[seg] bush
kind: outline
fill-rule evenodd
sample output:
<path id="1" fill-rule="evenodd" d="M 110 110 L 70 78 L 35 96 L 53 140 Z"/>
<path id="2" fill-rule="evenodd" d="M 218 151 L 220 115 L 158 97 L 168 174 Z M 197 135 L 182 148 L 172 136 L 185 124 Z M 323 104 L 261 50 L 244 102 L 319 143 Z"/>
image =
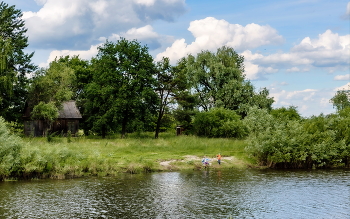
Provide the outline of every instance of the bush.
<path id="1" fill-rule="evenodd" d="M 242 122 L 239 115 L 234 111 L 222 108 L 214 108 L 207 112 L 201 112 L 196 114 L 193 125 L 194 129 L 196 135 L 200 136 L 213 137 L 227 137 L 225 138 L 232 137 L 241 138 L 246 136 L 248 132 L 246 126 Z"/>
<path id="2" fill-rule="evenodd" d="M 252 107 L 244 121 L 250 132 L 248 143 L 246 150 L 259 161 L 261 165 L 266 165 L 272 167 L 295 168 L 343 167 L 349 165 L 349 158 L 350 148 L 347 142 L 349 133 L 348 122 L 347 117 L 338 115 L 331 115 L 327 116 L 321 115 L 302 120 L 290 120 L 287 116 L 282 119 L 276 119 L 265 110 L 260 110 Z"/>
<path id="3" fill-rule="evenodd" d="M 2 117 L 0 117 L 0 180 L 2 180 L 7 177 L 9 177 L 12 173 L 20 171 L 20 160 L 19 158 L 21 149 L 23 144 L 20 138 L 19 137 L 12 134 L 10 132 L 6 126 L 6 123 Z"/>

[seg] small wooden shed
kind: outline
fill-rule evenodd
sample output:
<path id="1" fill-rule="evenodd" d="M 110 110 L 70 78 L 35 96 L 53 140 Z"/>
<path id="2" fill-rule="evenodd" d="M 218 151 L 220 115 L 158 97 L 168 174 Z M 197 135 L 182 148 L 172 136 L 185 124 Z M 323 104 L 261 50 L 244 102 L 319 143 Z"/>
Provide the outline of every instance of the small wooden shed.
<path id="1" fill-rule="evenodd" d="M 72 101 L 67 101 L 62 104 L 62 108 L 59 112 L 59 115 L 57 120 L 53 122 L 50 132 L 60 134 L 66 135 L 70 131 L 73 136 L 78 132 L 79 128 L 79 121 L 82 117 L 76 105 L 75 101 L 71 100 Z M 41 120 L 32 120 L 31 115 L 32 109 L 26 104 L 23 117 L 24 121 L 24 134 L 27 136 L 43 136 L 45 131 L 47 128 L 45 121 Z"/>

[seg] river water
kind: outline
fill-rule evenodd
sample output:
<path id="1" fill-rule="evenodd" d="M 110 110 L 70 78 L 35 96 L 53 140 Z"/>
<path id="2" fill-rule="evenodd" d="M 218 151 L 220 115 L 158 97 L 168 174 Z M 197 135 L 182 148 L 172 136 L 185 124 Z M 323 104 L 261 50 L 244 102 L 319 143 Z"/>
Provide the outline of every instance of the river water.
<path id="1" fill-rule="evenodd" d="M 117 177 L 94 178 L 94 177 L 74 179 L 58 180 L 9 181 L 0 183 L 0 218 L 182 218 L 302 218 L 350 218 L 350 170 L 312 170 L 307 171 L 243 170 L 220 170 L 158 173 L 129 175 L 124 173 Z"/>

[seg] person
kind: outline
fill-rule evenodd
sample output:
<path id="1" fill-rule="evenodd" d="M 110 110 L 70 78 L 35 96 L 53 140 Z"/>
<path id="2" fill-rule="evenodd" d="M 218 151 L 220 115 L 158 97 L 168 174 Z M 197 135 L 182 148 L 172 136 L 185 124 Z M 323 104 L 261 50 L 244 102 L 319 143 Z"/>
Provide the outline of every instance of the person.
<path id="1" fill-rule="evenodd" d="M 217 161 L 220 166 L 221 164 L 221 156 L 220 152 L 217 156 Z"/>
<path id="2" fill-rule="evenodd" d="M 210 165 L 209 161 L 211 160 L 205 156 L 204 156 L 202 160 L 202 164 L 206 167 Z"/>

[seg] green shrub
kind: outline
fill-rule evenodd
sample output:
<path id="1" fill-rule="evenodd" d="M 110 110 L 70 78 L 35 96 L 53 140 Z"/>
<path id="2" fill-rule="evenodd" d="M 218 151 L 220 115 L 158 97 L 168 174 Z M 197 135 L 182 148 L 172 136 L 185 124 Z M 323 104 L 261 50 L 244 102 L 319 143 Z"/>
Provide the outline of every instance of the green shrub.
<path id="1" fill-rule="evenodd" d="M 11 175 L 13 173 L 20 171 L 20 160 L 19 158 L 21 149 L 23 144 L 20 138 L 10 133 L 3 118 L 1 116 L 0 119 L 0 180 L 2 180 L 7 177 Z"/>
<path id="2" fill-rule="evenodd" d="M 261 165 L 266 165 L 272 167 L 295 168 L 312 168 L 349 166 L 349 158 L 350 148 L 347 142 L 349 132 L 347 117 L 343 117 L 339 115 L 332 115 L 326 116 L 322 115 L 300 120 L 291 120 L 287 117 L 277 119 L 270 114 L 265 110 L 260 110 L 256 108 L 252 108 L 244 120 L 250 132 L 247 149 L 245 150 L 259 161 Z"/>
<path id="3" fill-rule="evenodd" d="M 194 130 L 196 135 L 200 136 L 213 137 L 234 137 L 241 138 L 246 136 L 248 132 L 246 126 L 242 122 L 239 115 L 234 111 L 222 108 L 214 108 L 207 112 L 201 112 L 196 114 L 193 124 Z"/>

